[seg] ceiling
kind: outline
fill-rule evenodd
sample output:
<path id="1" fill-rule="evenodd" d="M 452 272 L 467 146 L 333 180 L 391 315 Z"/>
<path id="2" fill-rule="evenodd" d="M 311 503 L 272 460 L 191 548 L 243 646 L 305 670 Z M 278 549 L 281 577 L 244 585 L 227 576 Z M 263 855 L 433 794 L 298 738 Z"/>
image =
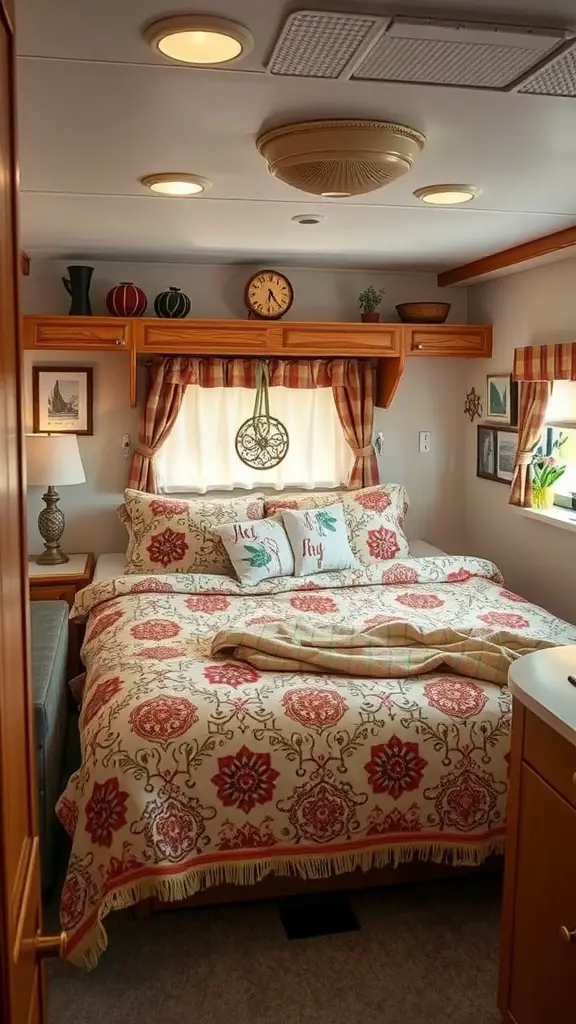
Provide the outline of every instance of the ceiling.
<path id="1" fill-rule="evenodd" d="M 441 270 L 576 223 L 576 99 L 375 81 L 282 77 L 267 73 L 265 66 L 287 15 L 301 8 L 398 15 L 458 17 L 503 23 L 576 30 L 575 0 L 492 0 L 434 3 L 429 0 L 370 2 L 366 0 L 198 0 L 198 12 L 228 17 L 250 28 L 256 45 L 245 60 L 227 69 L 198 69 L 174 65 L 153 52 L 139 35 L 143 24 L 167 14 L 197 9 L 189 6 L 164 7 L 158 0 L 17 0 L 18 77 L 22 244 L 32 257 L 54 258 L 218 262 L 260 262 Z M 402 121 L 426 134 L 429 143 L 409 174 L 382 190 L 344 201 L 318 199 L 294 190 L 271 176 L 254 143 L 260 130 L 292 120 L 354 116 Z M 185 171 L 206 176 L 214 184 L 207 196 L 184 200 L 155 197 L 138 181 L 143 175 L 164 171 Z M 468 208 L 428 208 L 413 198 L 413 189 L 438 182 L 464 182 L 479 185 L 483 194 Z M 293 223 L 292 216 L 314 210 L 326 218 L 313 228 Z"/>

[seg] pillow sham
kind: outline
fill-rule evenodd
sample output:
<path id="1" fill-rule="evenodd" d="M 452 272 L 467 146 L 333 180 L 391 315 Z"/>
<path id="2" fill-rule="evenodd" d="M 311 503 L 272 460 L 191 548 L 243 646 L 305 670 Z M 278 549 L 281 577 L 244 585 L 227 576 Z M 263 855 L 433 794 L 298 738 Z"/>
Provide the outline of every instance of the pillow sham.
<path id="1" fill-rule="evenodd" d="M 294 555 L 284 525 L 271 518 L 214 527 L 213 531 L 221 538 L 240 582 L 248 586 L 253 586 L 265 579 L 294 574 Z"/>
<path id="2" fill-rule="evenodd" d="M 342 503 L 322 508 L 305 510 L 283 510 L 282 516 L 294 555 L 295 565 L 295 575 L 299 576 L 331 571 L 336 571 L 357 567 L 358 563 L 350 548 Z"/>
<path id="3" fill-rule="evenodd" d="M 234 499 L 184 500 L 127 489 L 125 493 L 125 503 L 119 510 L 120 517 L 128 531 L 127 566 L 125 572 L 129 574 L 141 573 L 202 573 L 233 576 L 233 568 L 221 538 L 214 531 L 214 526 L 263 519 L 263 495 L 259 494 Z"/>
<path id="4" fill-rule="evenodd" d="M 285 510 L 298 510 L 328 507 L 342 502 L 351 550 L 361 564 L 370 565 L 393 558 L 410 556 L 410 545 L 404 533 L 404 520 L 409 507 L 408 493 L 401 484 L 384 484 L 356 490 L 337 492 L 314 492 L 277 498 L 265 499 L 265 516 L 278 515 Z"/>

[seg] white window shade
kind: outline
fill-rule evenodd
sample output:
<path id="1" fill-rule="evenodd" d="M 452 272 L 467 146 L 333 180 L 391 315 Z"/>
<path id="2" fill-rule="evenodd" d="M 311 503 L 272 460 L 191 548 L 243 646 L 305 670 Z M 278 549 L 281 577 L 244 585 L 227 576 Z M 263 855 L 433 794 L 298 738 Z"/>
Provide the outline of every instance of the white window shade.
<path id="1" fill-rule="evenodd" d="M 559 380 L 553 383 L 552 392 L 547 409 L 545 423 L 552 426 L 576 427 L 576 382 Z"/>
<path id="2" fill-rule="evenodd" d="M 336 487 L 347 482 L 353 461 L 351 450 L 345 441 L 335 406 L 331 387 L 310 390 L 275 387 L 269 390 L 271 414 L 283 422 L 289 433 L 289 451 L 283 462 L 275 469 L 260 471 L 245 466 L 236 455 L 235 438 L 238 427 L 253 414 L 255 390 L 240 388 L 212 388 L 188 387 L 174 428 L 156 458 L 156 472 L 161 490 L 170 493 L 188 492 L 205 493 L 210 490 L 252 489 L 266 487 L 278 490 L 297 487 L 306 489 Z"/>

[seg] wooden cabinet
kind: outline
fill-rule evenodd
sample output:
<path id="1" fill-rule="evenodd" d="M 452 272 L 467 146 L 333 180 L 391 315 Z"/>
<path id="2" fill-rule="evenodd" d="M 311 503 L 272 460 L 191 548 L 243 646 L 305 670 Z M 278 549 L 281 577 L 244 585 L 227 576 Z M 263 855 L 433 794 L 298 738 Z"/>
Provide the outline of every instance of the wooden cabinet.
<path id="1" fill-rule="evenodd" d="M 69 555 L 69 562 L 54 566 L 39 565 L 32 559 L 28 564 L 30 601 L 65 601 L 71 609 L 77 593 L 91 582 L 94 570 L 94 555 L 90 553 Z M 80 651 L 84 629 L 76 623 L 69 622 L 68 672 L 71 677 L 81 671 Z"/>
<path id="2" fill-rule="evenodd" d="M 386 324 L 328 323 L 310 323 L 286 322 L 272 328 L 270 342 L 273 347 L 280 346 L 280 353 L 290 356 L 324 355 L 350 357 L 357 355 L 378 358 L 384 356 L 399 355 L 402 347 L 402 325 Z"/>
<path id="3" fill-rule="evenodd" d="M 128 351 L 131 345 L 132 320 L 109 317 L 99 317 L 25 316 L 24 321 L 24 348 L 35 350 L 62 350 L 81 351 L 87 353 L 91 351 Z"/>
<path id="4" fill-rule="evenodd" d="M 418 356 L 489 358 L 492 354 L 492 327 L 488 325 L 404 325 L 404 339 L 406 355 Z"/>
<path id="5" fill-rule="evenodd" d="M 499 996 L 499 1005 L 506 1021 L 515 1024 L 573 1024 L 575 1019 L 576 965 L 576 872 L 574 866 L 576 851 L 576 747 L 515 700 L 511 764 L 508 842 L 506 860 Z"/>

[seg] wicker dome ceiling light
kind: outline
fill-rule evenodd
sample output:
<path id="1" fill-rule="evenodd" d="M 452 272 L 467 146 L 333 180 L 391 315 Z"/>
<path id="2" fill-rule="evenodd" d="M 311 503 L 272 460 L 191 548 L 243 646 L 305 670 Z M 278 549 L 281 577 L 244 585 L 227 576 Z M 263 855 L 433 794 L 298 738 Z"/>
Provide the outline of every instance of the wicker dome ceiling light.
<path id="1" fill-rule="evenodd" d="M 404 125 L 374 120 L 342 119 L 302 122 L 282 126 L 263 133 L 257 140 L 257 148 L 267 161 L 270 173 L 291 186 L 304 192 L 324 197 L 341 198 L 366 194 L 392 183 L 410 170 L 416 157 L 425 147 L 426 137 L 418 131 Z"/>

